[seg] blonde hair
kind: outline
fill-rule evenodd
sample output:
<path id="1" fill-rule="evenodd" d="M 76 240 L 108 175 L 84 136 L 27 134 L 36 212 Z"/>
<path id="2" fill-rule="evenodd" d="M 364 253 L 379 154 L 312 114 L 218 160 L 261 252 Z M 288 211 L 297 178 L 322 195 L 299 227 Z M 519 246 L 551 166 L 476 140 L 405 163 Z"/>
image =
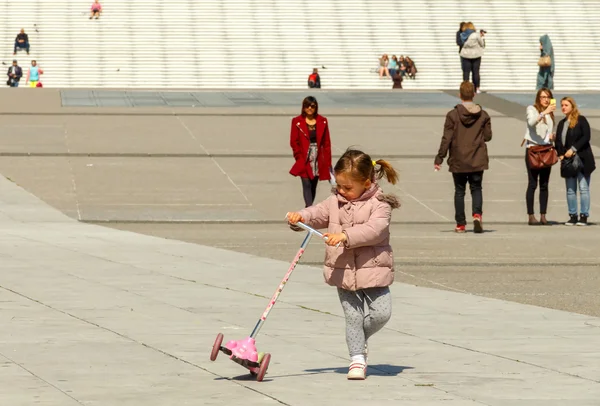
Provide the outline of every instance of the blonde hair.
<path id="1" fill-rule="evenodd" d="M 471 22 L 467 22 L 465 25 L 465 30 L 468 29 L 475 30 L 475 27 L 473 23 Z"/>
<path id="2" fill-rule="evenodd" d="M 367 154 L 361 151 L 352 149 L 348 149 L 339 159 L 334 168 L 334 172 L 337 174 L 348 172 L 354 179 L 361 181 L 381 179 L 385 176 L 387 181 L 392 184 L 398 183 L 398 173 L 388 161 L 381 159 L 375 161 Z"/>
<path id="3" fill-rule="evenodd" d="M 566 101 L 570 103 L 572 107 L 572 111 L 571 112 L 568 116 L 569 124 L 569 128 L 574 128 L 577 124 L 580 114 L 575 101 L 572 97 L 563 97 L 560 102 L 565 101 Z"/>

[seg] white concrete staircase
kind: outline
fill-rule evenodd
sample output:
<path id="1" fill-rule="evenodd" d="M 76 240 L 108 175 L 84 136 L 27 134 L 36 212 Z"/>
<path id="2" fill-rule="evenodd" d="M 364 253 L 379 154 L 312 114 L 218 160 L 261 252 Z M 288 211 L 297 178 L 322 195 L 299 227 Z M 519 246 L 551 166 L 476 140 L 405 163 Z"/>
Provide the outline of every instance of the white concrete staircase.
<path id="1" fill-rule="evenodd" d="M 471 0 L 467 3 L 457 0 L 171 0 L 103 0 L 104 14 L 99 21 L 88 19 L 91 0 L 0 0 L 0 43 L 4 44 L 0 54 L 7 69 L 12 59 L 12 45 L 20 27 L 30 35 L 31 54 L 28 58 L 22 50 L 16 57 L 24 68 L 35 58 L 46 72 L 42 79 L 45 87 L 169 88 L 306 88 L 306 78 L 314 66 L 320 68 L 324 88 L 391 88 L 391 81 L 378 78 L 374 72 L 380 53 L 411 55 L 419 70 L 417 80 L 404 82 L 406 89 L 456 89 L 462 78 L 454 35 L 460 21 L 473 21 L 477 27 L 488 30 L 486 54 L 482 63 L 482 88 L 488 90 L 532 90 L 535 86 L 539 36 L 548 32 L 554 44 L 556 60 L 555 88 L 562 90 L 600 90 L 600 4 L 595 0 Z"/>

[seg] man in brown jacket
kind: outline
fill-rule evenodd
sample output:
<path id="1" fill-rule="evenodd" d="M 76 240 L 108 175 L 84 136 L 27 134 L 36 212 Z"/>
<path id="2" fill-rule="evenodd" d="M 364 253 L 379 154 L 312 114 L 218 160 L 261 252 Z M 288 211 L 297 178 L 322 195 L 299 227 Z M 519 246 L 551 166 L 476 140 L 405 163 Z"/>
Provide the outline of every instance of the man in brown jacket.
<path id="1" fill-rule="evenodd" d="M 455 187 L 454 203 L 455 207 L 456 232 L 464 233 L 466 225 L 465 206 L 464 200 L 467 182 L 469 183 L 472 199 L 472 209 L 474 233 L 483 233 L 482 218 L 482 209 L 483 205 L 482 188 L 483 171 L 487 170 L 489 161 L 486 143 L 492 139 L 491 121 L 489 115 L 481 107 L 473 102 L 475 91 L 473 84 L 466 81 L 460 85 L 460 98 L 462 102 L 447 114 L 441 144 L 434 163 L 434 169 L 438 172 L 449 150 L 448 166 L 453 175 Z"/>

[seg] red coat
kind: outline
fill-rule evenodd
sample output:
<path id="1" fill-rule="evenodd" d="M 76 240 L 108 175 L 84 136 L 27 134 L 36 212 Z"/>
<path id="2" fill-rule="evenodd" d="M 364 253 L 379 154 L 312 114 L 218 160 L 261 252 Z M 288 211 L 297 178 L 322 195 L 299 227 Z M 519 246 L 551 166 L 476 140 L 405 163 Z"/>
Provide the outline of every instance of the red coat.
<path id="1" fill-rule="evenodd" d="M 307 125 L 304 117 L 301 115 L 292 119 L 291 125 L 290 142 L 295 162 L 290 171 L 290 175 L 313 179 L 314 175 L 312 170 L 308 161 L 308 152 L 310 144 L 308 125 Z M 330 169 L 332 165 L 330 134 L 326 117 L 319 115 L 316 118 L 317 154 L 317 159 L 319 171 L 319 180 L 330 180 Z"/>

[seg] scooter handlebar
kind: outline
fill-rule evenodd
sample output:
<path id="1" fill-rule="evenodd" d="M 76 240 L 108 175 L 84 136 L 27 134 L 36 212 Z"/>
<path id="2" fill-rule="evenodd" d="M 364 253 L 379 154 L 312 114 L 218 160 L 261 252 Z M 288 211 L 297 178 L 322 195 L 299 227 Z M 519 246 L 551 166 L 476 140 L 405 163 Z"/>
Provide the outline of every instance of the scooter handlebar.
<path id="1" fill-rule="evenodd" d="M 298 226 L 306 231 L 323 239 L 327 242 L 327 237 L 324 237 L 322 233 L 307 225 L 301 222 L 298 222 L 294 225 Z M 340 248 L 341 243 L 336 244 L 336 248 Z"/>
<path id="2" fill-rule="evenodd" d="M 307 225 L 301 222 L 297 222 L 295 225 L 300 227 L 304 229 L 304 230 L 317 236 L 320 238 L 323 238 L 323 234 L 322 233 Z"/>

